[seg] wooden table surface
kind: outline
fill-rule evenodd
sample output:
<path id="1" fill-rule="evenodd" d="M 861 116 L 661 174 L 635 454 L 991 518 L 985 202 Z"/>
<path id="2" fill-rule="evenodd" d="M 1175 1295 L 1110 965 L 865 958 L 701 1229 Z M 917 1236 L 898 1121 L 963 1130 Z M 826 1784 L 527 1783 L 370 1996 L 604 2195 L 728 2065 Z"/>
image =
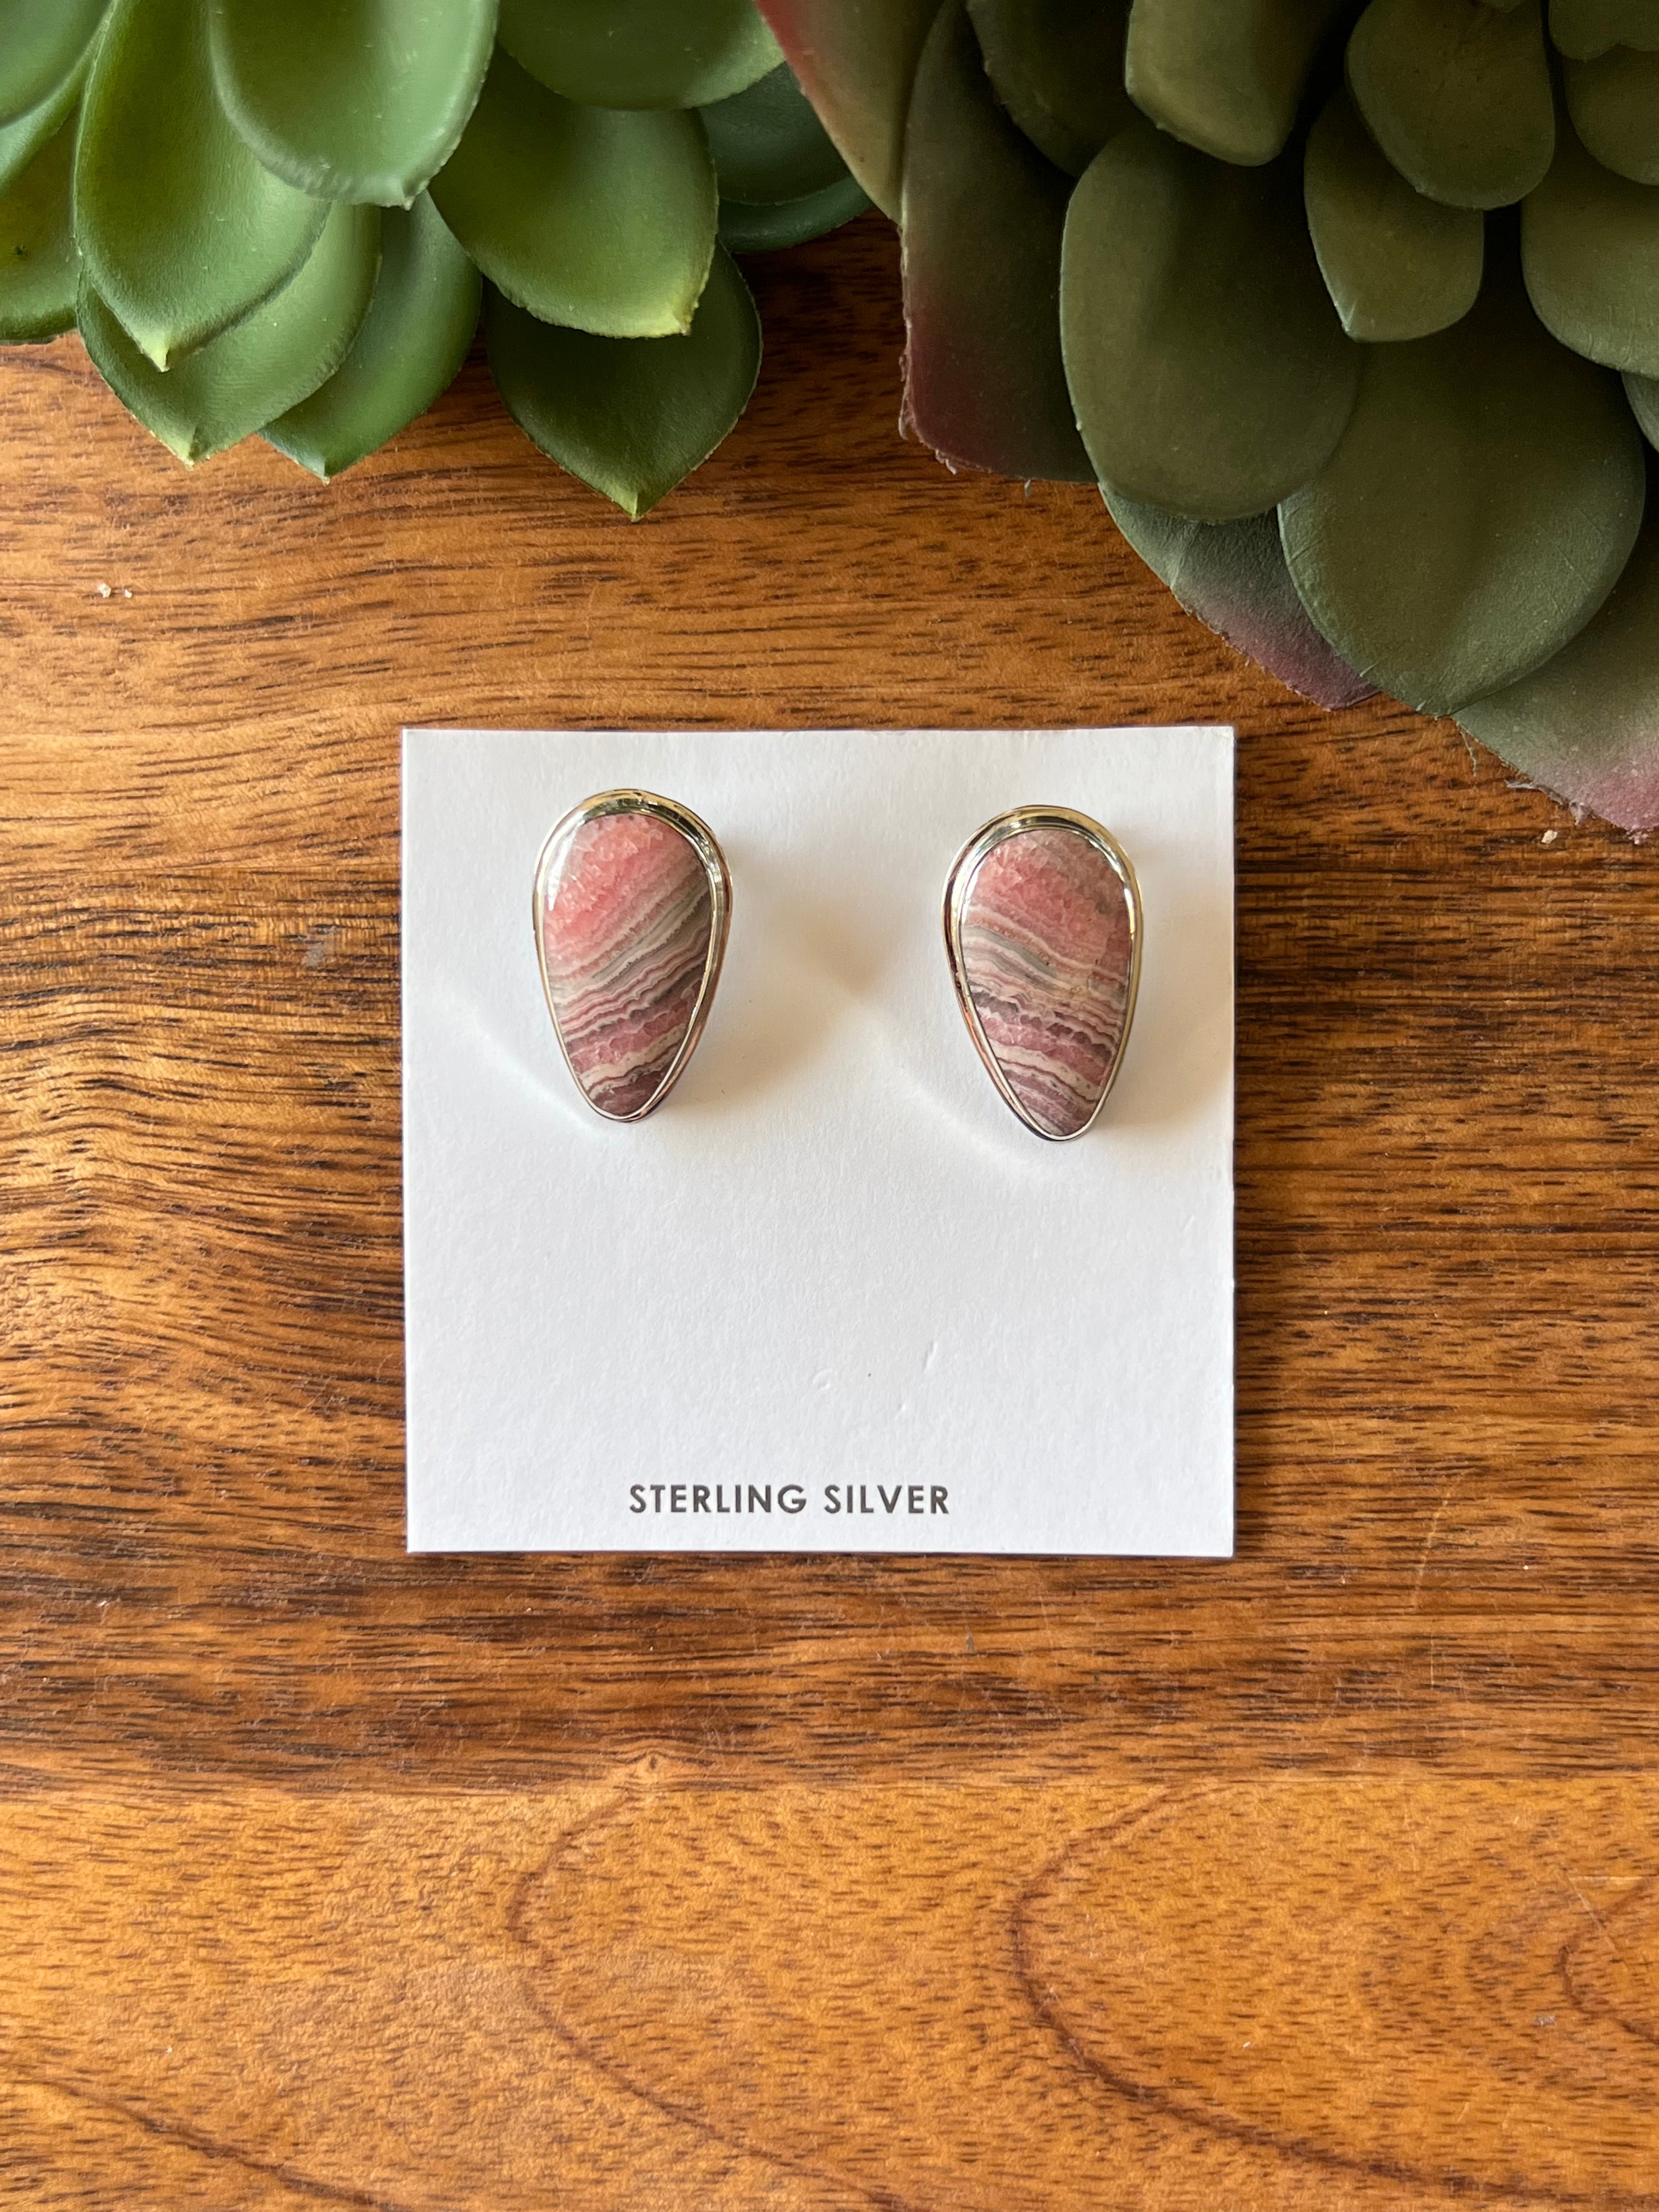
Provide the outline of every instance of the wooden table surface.
<path id="1" fill-rule="evenodd" d="M 0 2202 L 136 2212 L 330 2205 L 471 2212 L 1328 2212 L 1659 2205 L 1659 1516 L 1654 1427 L 1657 861 L 1525 790 L 1456 733 L 1383 703 L 1328 719 L 1231 655 L 1139 569 L 1086 490 L 951 477 L 896 433 L 899 331 L 892 234 L 876 219 L 759 270 L 770 352 L 756 405 L 722 453 L 645 525 L 631 527 L 530 450 L 474 366 L 432 418 L 328 491 L 255 447 L 188 477 L 100 391 L 73 341 L 0 364 L 3 1079 L 3 1471 L 0 1512 Z M 908 726 L 1187 720 L 1239 725 L 1239 1555 L 1231 1565 L 848 1559 L 405 1559 L 403 1555 L 398 1051 L 398 724 Z"/>

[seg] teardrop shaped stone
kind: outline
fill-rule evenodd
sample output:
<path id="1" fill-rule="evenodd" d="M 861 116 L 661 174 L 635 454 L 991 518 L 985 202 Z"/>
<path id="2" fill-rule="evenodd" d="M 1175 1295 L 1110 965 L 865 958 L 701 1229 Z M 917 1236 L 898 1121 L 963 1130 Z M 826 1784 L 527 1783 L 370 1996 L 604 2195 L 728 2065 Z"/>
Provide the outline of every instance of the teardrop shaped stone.
<path id="1" fill-rule="evenodd" d="M 538 918 L 550 1009 L 567 1059 L 585 1097 L 601 1113 L 615 1120 L 635 1117 L 655 1098 L 673 1066 L 698 1012 L 710 949 L 714 903 L 708 871 L 688 837 L 652 812 L 629 811 L 600 815 L 578 827 L 545 878 L 544 909 Z"/>
<path id="2" fill-rule="evenodd" d="M 1091 1120 L 1112 1079 L 1127 1031 L 1134 950 L 1129 893 L 1117 870 L 1087 836 L 1066 827 L 1043 825 L 1016 832 L 993 847 L 976 869 L 960 911 L 960 963 L 963 984 L 1002 1079 L 1032 1125 L 1056 1139 L 1077 1135 Z"/>

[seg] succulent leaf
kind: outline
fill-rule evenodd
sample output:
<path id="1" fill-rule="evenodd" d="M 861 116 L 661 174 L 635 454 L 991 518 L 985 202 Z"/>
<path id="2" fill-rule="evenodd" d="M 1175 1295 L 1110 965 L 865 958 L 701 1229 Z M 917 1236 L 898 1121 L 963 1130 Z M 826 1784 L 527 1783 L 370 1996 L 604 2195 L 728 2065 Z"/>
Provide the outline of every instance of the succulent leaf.
<path id="1" fill-rule="evenodd" d="M 1484 258 L 1484 218 L 1478 211 L 1447 206 L 1416 192 L 1393 167 L 1366 130 L 1346 88 L 1338 87 L 1309 137 L 1304 161 L 1304 196 L 1309 227 L 1319 264 L 1346 331 L 1354 339 L 1375 342 L 1401 341 L 1428 335 L 1459 319 L 1472 308 L 1480 289 Z"/>
<path id="2" fill-rule="evenodd" d="M 41 102 L 0 127 L 0 192 L 7 191 L 74 112 L 81 99 L 94 50 L 90 43 L 78 63 Z"/>
<path id="3" fill-rule="evenodd" d="M 1659 825 L 1659 692 L 1654 683 L 1654 639 L 1659 635 L 1659 490 L 1656 489 L 1638 545 L 1607 603 L 1585 628 L 1542 668 L 1502 690 L 1458 709 L 1462 726 L 1511 766 L 1570 804 L 1587 808 L 1632 832 L 1644 833 Z"/>
<path id="4" fill-rule="evenodd" d="M 423 193 L 410 210 L 385 210 L 380 224 L 380 259 L 373 298 L 348 354 L 334 374 L 309 396 L 264 428 L 270 444 L 322 479 L 330 480 L 404 429 L 441 396 L 466 359 L 479 319 L 483 280 Z"/>
<path id="5" fill-rule="evenodd" d="M 76 236 L 91 289 L 158 369 L 225 330 L 288 283 L 316 246 L 328 211 L 325 203 L 299 192 L 268 171 L 228 122 L 213 85 L 204 21 L 197 0 L 115 0 L 93 64 L 82 102 L 74 188 Z"/>
<path id="6" fill-rule="evenodd" d="M 1652 0 L 1550 0 L 1549 17 L 1552 39 L 1563 55 L 1573 59 L 1591 59 L 1620 45 L 1641 49 L 1659 48 L 1659 12 Z"/>
<path id="7" fill-rule="evenodd" d="M 0 0 L 0 125 L 12 123 L 49 101 L 82 63 L 104 15 L 108 0 Z"/>
<path id="8" fill-rule="evenodd" d="M 1659 185 L 1659 52 L 1641 52 L 1621 46 L 1590 62 L 1568 62 L 1564 68 L 1565 98 L 1574 127 L 1585 149 L 1597 161 L 1624 177 L 1647 185 Z"/>
<path id="9" fill-rule="evenodd" d="M 1617 380 L 1551 341 L 1507 266 L 1492 271 L 1478 305 L 1464 320 L 1431 337 L 1368 350 L 1358 400 L 1340 444 L 1319 477 L 1283 502 L 1279 519 L 1291 574 L 1316 626 L 1360 673 L 1409 705 L 1433 713 L 1452 712 L 1537 670 L 1583 629 L 1611 591 L 1634 544 L 1645 498 L 1643 449 Z"/>
<path id="10" fill-rule="evenodd" d="M 1084 440 L 1099 478 L 1129 496 L 1214 523 L 1258 515 L 1318 471 L 1335 447 L 1354 403 L 1361 354 L 1343 333 L 1309 240 L 1294 157 L 1261 169 L 1227 169 L 1141 120 L 1109 141 L 1076 187 L 1066 219 L 1061 279 L 1061 330 L 1069 386 Z"/>
<path id="11" fill-rule="evenodd" d="M 746 404 L 761 358 L 755 305 L 731 256 L 816 237 L 877 198 L 904 230 L 906 421 L 951 460 L 1025 476 L 1097 477 L 1122 531 L 1188 607 L 1313 699 L 1343 706 L 1378 685 L 1464 725 L 1541 784 L 1643 832 L 1659 825 L 1659 0 L 0 0 L 0 343 L 48 336 L 77 312 L 90 354 L 132 411 L 187 461 L 258 431 L 325 479 L 375 448 L 436 398 L 465 356 L 483 296 L 492 369 L 511 412 L 544 451 L 637 517 L 715 448 Z"/>
<path id="12" fill-rule="evenodd" d="M 848 178 L 848 169 L 787 64 L 782 64 L 745 90 L 702 109 L 702 115 L 722 201 L 769 205 L 827 191 Z"/>
<path id="13" fill-rule="evenodd" d="M 1623 379 L 1626 396 L 1639 428 L 1650 445 L 1659 449 L 1659 380 L 1626 374 Z"/>
<path id="14" fill-rule="evenodd" d="M 1375 689 L 1343 661 L 1311 623 L 1291 579 L 1284 555 L 1276 512 L 1220 525 L 1205 524 L 1127 497 L 1109 487 L 1102 487 L 1112 518 L 1128 543 L 1188 611 L 1304 696 L 1328 708 L 1345 708 L 1372 695 Z"/>
<path id="15" fill-rule="evenodd" d="M 1564 128 L 1550 174 L 1526 202 L 1522 216 L 1522 253 L 1527 286 L 1540 319 L 1564 344 L 1590 359 L 1623 371 L 1659 376 L 1659 190 L 1616 176 L 1591 159 L 1570 129 Z"/>
<path id="16" fill-rule="evenodd" d="M 438 212 L 487 278 L 511 301 L 538 319 L 613 337 L 654 337 L 688 330 L 708 273 L 715 243 L 718 194 L 703 126 L 695 115 L 670 110 L 623 111 L 574 103 L 550 90 L 499 49 L 471 121 L 455 153 L 430 187 Z"/>
<path id="17" fill-rule="evenodd" d="M 454 150 L 489 66 L 497 0 L 208 0 L 211 57 L 220 99 L 237 130 L 268 168 L 297 190 L 330 199 L 407 206 Z"/>
<path id="18" fill-rule="evenodd" d="M 83 276 L 79 310 L 81 332 L 95 366 L 128 409 L 179 459 L 194 465 L 258 430 L 318 388 L 344 360 L 370 304 L 379 261 L 380 210 L 342 203 L 330 210 L 317 246 L 291 282 L 232 327 L 161 372 L 137 346 Z"/>
<path id="19" fill-rule="evenodd" d="M 837 228 L 869 209 L 872 204 L 855 179 L 849 174 L 823 191 L 770 204 L 733 201 L 721 202 L 719 230 L 720 242 L 731 254 L 746 254 L 769 252 L 808 242 Z"/>
<path id="20" fill-rule="evenodd" d="M 917 69 L 907 130 L 902 203 L 906 320 L 905 415 L 915 434 L 946 459 L 1016 477 L 1091 481 L 1094 473 L 1076 427 L 1060 351 L 1057 307 L 1068 181 L 1015 126 L 991 89 L 963 0 L 945 0 Z"/>
<path id="21" fill-rule="evenodd" d="M 1553 94 L 1538 0 L 1527 0 L 1507 12 L 1474 0 L 1370 0 L 1349 40 L 1346 63 L 1349 87 L 1368 127 L 1391 162 L 1415 189 L 1449 205 L 1485 210 L 1512 204 L 1534 188 L 1550 167 L 1555 133 Z"/>
<path id="22" fill-rule="evenodd" d="M 916 67 L 940 0 L 761 0 L 762 9 L 793 70 L 850 170 L 875 204 L 896 222 L 899 215 L 905 125 Z"/>
<path id="23" fill-rule="evenodd" d="M 1186 143 L 1229 163 L 1256 167 L 1272 161 L 1283 149 L 1295 125 L 1297 109 L 1320 45 L 1346 0 L 1133 0 L 1128 24 L 1126 65 L 1127 90 L 1133 102 L 1157 124 Z"/>
<path id="24" fill-rule="evenodd" d="M 1127 19 L 1127 0 L 968 0 L 970 15 L 995 93 L 1020 129 L 1050 161 L 1073 177 L 1080 175 L 1109 138 L 1136 113 L 1124 84 L 1124 52 Z"/>
<path id="25" fill-rule="evenodd" d="M 743 276 L 727 253 L 717 248 L 708 282 L 689 334 L 663 340 L 612 340 L 538 322 L 493 289 L 487 296 L 485 323 L 491 369 L 508 410 L 540 450 L 637 520 L 713 453 L 740 416 L 756 383 L 761 356 L 760 323 Z"/>
<path id="26" fill-rule="evenodd" d="M 0 196 L 0 343 L 32 343 L 53 337 L 74 326 L 80 262 L 73 240 L 70 204 L 76 128 L 71 118 Z"/>
<path id="27" fill-rule="evenodd" d="M 543 84 L 569 100 L 602 106 L 635 108 L 702 106 L 735 94 L 775 69 L 781 57 L 778 44 L 750 0 L 501 0 L 499 38 L 513 58 Z"/>

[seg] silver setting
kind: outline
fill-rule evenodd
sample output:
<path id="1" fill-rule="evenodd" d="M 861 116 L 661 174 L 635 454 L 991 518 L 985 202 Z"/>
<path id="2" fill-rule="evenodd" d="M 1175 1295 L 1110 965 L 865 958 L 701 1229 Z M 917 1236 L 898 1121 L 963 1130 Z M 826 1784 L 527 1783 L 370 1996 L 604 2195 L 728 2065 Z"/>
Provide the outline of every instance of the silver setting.
<path id="1" fill-rule="evenodd" d="M 1133 866 L 1118 841 L 1101 824 L 1079 811 L 1058 806 L 1032 805 L 1012 809 L 988 821 L 964 846 L 951 868 L 945 888 L 943 916 L 945 946 L 957 999 L 975 1048 L 1000 1096 L 1024 1126 L 1048 1143 L 1070 1143 L 1091 1130 L 1115 1084 L 1127 1048 L 1139 984 L 1143 934 L 1141 899 Z M 1010 838 L 1038 829 L 1063 829 L 1081 836 L 1107 860 L 1125 886 L 1132 951 L 1122 1030 L 1117 1052 L 1103 1090 L 1087 1121 L 1074 1131 L 1061 1133 L 1046 1128 L 1032 1118 L 1005 1079 L 975 1007 L 964 973 L 962 950 L 962 918 L 978 868 L 993 849 Z"/>
<path id="2" fill-rule="evenodd" d="M 562 817 L 549 833 L 538 858 L 532 887 L 532 924 L 539 972 L 552 1030 L 578 1094 L 594 1113 L 611 1122 L 634 1123 L 644 1120 L 665 1101 L 683 1073 L 702 1036 L 722 967 L 730 927 L 732 890 L 730 872 L 717 838 L 701 818 L 683 805 L 642 789 L 624 787 L 590 797 Z M 627 1114 L 611 1114 L 588 1095 L 571 1060 L 554 1007 L 549 981 L 544 933 L 547 885 L 575 834 L 590 821 L 619 813 L 647 813 L 677 831 L 691 847 L 707 874 L 711 900 L 709 945 L 686 1036 L 657 1088 L 640 1107 Z"/>

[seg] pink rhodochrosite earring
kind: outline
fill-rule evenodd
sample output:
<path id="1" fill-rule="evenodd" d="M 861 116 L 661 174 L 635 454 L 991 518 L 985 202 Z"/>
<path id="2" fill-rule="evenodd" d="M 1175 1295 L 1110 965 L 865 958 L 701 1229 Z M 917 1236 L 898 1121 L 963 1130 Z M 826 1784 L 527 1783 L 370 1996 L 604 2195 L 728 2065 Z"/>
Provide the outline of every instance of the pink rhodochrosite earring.
<path id="1" fill-rule="evenodd" d="M 1096 1121 L 1116 1077 L 1132 1020 L 1138 988 L 1142 933 L 1140 899 L 1133 867 L 1116 839 L 1089 817 L 1060 807 L 1029 806 L 1009 811 L 985 825 L 963 848 L 946 879 L 945 936 L 958 1001 L 973 1042 L 1000 1094 L 1024 1124 L 1043 1139 L 1063 1142 L 1081 1136 Z"/>
<path id="2" fill-rule="evenodd" d="M 689 809 L 643 790 L 619 789 L 589 798 L 557 822 L 543 847 L 536 868 L 533 907 L 535 940 L 547 1005 L 560 1048 L 583 1097 L 603 1117 L 624 1123 L 641 1121 L 659 1106 L 682 1074 L 699 1039 L 720 975 L 729 927 L 732 881 L 714 833 Z"/>

